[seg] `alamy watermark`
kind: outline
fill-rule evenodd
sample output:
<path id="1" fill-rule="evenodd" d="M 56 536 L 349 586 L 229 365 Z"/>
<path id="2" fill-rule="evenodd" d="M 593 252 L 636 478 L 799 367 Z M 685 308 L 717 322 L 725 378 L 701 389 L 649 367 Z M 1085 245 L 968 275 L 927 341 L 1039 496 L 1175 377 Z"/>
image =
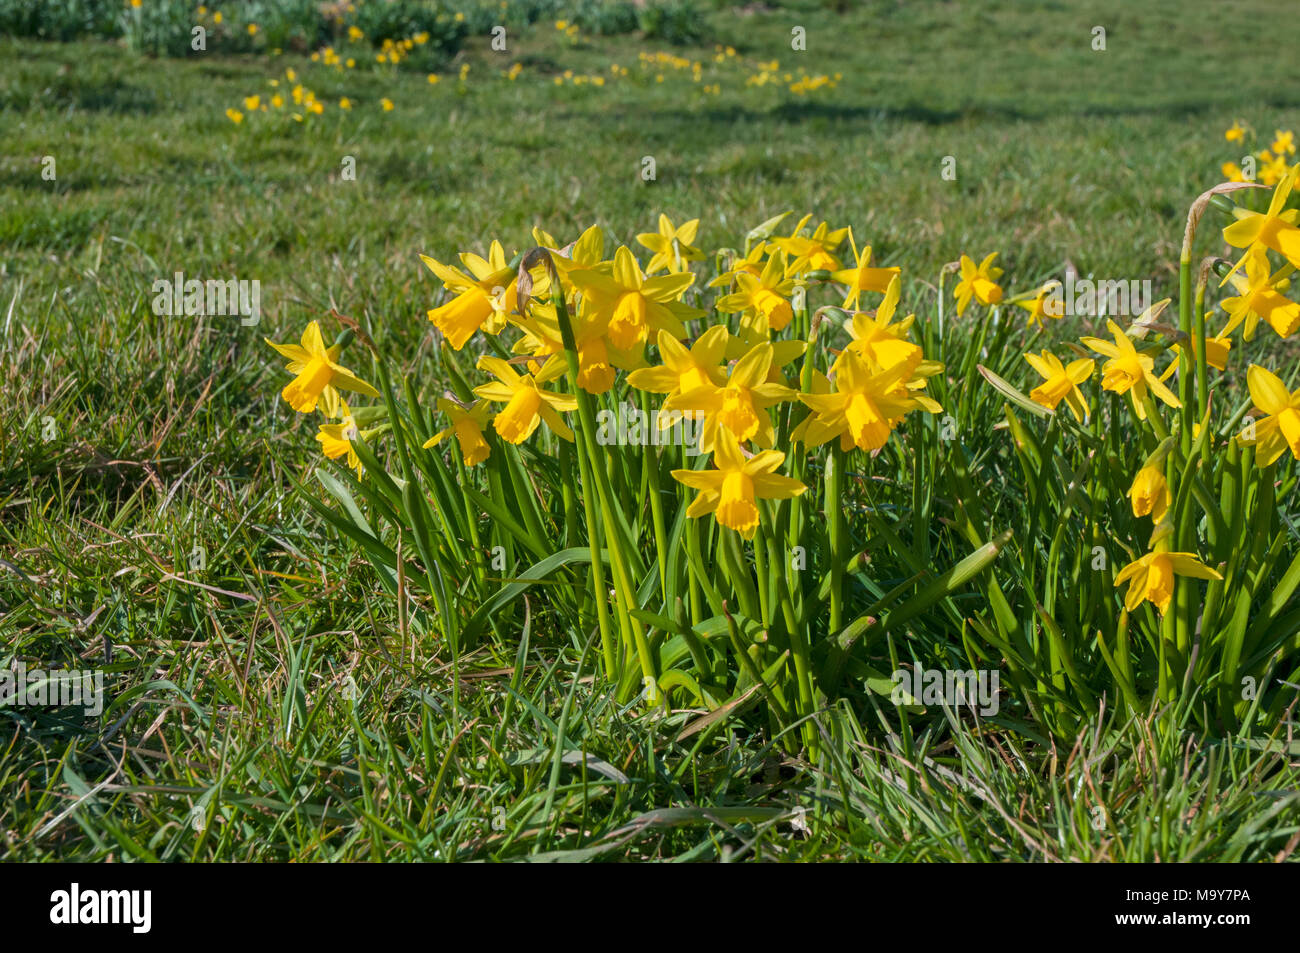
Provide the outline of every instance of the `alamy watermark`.
<path id="1" fill-rule="evenodd" d="M 1065 283 L 1055 282 L 1043 299 L 1043 313 L 1050 318 L 1060 318 L 1066 315 L 1094 317 L 1113 316 L 1138 316 L 1148 309 L 1154 300 L 1150 280 L 1125 280 L 1076 278 L 1073 271 L 1067 271 Z"/>
<path id="2" fill-rule="evenodd" d="M 153 294 L 152 311 L 157 316 L 239 316 L 243 326 L 254 326 L 260 322 L 260 280 L 232 278 L 224 281 L 217 279 L 186 279 L 183 272 L 176 272 L 172 278 L 160 278 L 155 280 L 152 287 Z"/>
<path id="3" fill-rule="evenodd" d="M 14 669 L 0 669 L 0 706 L 49 706 L 82 707 L 86 715 L 95 716 L 103 712 L 103 672 L 99 670 L 70 670 L 30 668 L 20 661 Z"/>
<path id="4" fill-rule="evenodd" d="M 891 693 L 891 701 L 896 705 L 922 704 L 927 706 L 944 704 L 954 708 L 965 705 L 973 705 L 981 716 L 989 716 L 998 713 L 1000 678 L 997 670 L 929 670 L 918 667 L 914 669 L 896 669 L 891 676 L 894 687 Z"/>
<path id="5" fill-rule="evenodd" d="M 597 413 L 596 443 L 603 446 L 684 446 L 686 456 L 699 455 L 699 441 L 705 415 L 671 410 L 658 410 L 647 413 L 627 403 L 620 403 L 616 411 L 603 409 Z"/>

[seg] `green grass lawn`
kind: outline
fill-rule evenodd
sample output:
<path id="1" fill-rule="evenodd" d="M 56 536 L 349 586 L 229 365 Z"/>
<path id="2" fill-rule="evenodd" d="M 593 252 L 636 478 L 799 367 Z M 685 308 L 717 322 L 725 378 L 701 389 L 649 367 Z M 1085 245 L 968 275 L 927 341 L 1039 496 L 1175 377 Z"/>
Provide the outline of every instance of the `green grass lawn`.
<path id="1" fill-rule="evenodd" d="M 283 341 L 334 310 L 363 322 L 429 393 L 441 393 L 427 312 L 442 292 L 418 255 L 446 260 L 498 237 L 510 252 L 531 248 L 534 225 L 567 242 L 593 222 L 628 244 L 665 212 L 676 222 L 699 216 L 701 247 L 739 246 L 747 229 L 784 210 L 845 226 L 908 277 L 907 309 L 933 312 L 939 268 L 960 256 L 999 252 L 1009 289 L 1025 290 L 1072 264 L 1083 274 L 1154 281 L 1157 297 L 1174 292 L 1186 208 L 1240 152 L 1222 134 L 1237 119 L 1267 134 L 1300 125 L 1300 20 L 1267 1 L 867 2 L 837 16 L 814 2 L 713 10 L 698 48 L 650 44 L 635 35 L 566 38 L 546 22 L 512 32 L 504 54 L 476 36 L 432 85 L 421 71 L 331 70 L 300 55 L 148 59 L 105 41 L 0 41 L 0 658 L 104 669 L 109 706 L 99 719 L 0 707 L 0 857 L 22 859 L 308 860 L 499 859 L 1266 860 L 1291 856 L 1300 827 L 1300 751 L 1288 740 L 1213 738 L 1116 717 L 1113 703 L 1079 725 L 1073 749 L 1032 729 L 968 724 L 933 708 L 900 724 L 887 700 L 863 692 L 839 701 L 821 764 L 789 756 L 760 717 L 737 716 L 717 731 L 681 732 L 700 712 L 661 714 L 615 701 L 585 634 L 564 629 L 536 594 L 513 640 L 491 640 L 459 663 L 378 584 L 372 566 L 302 501 L 298 481 L 317 495 L 315 428 L 280 401 L 281 365 L 261 338 Z M 150 311 L 152 281 L 176 273 L 261 280 L 263 320 L 159 318 Z M 299 124 L 276 115 L 225 116 L 292 68 L 329 108 Z M 799 96 L 783 84 L 746 86 L 758 62 L 776 59 L 781 73 L 841 76 L 836 85 Z M 703 72 L 640 66 L 638 54 L 664 52 L 704 62 Z M 949 638 L 942 619 L 919 619 L 919 638 Z M 1023 501 L 1006 498 L 1004 526 L 1024 519 Z M 790 50 L 793 25 L 807 28 L 807 51 Z M 603 86 L 565 82 L 565 72 L 606 78 Z M 1091 48 L 1096 25 L 1106 27 L 1106 51 Z M 341 177 L 345 157 L 355 158 L 356 181 Z"/>

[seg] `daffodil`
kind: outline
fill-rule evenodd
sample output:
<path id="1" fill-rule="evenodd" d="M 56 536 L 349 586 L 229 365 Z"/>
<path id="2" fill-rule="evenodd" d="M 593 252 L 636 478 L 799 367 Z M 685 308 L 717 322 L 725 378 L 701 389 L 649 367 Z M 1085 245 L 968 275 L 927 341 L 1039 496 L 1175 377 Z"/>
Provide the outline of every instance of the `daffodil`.
<path id="1" fill-rule="evenodd" d="M 316 409 L 318 401 L 324 400 L 327 416 L 335 417 L 339 401 L 338 388 L 373 397 L 379 397 L 379 392 L 338 363 L 341 347 L 336 345 L 326 348 L 318 322 L 313 321 L 308 324 L 301 337 L 299 345 L 277 343 L 263 339 L 290 362 L 285 369 L 296 377 L 282 390 L 282 397 L 295 411 L 308 414 Z"/>
<path id="2" fill-rule="evenodd" d="M 1052 279 L 1031 292 L 1013 298 L 1011 302 L 1028 312 L 1027 325 L 1043 328 L 1045 318 L 1060 319 L 1063 315 L 1063 308 L 1060 301 L 1054 294 L 1062 286 L 1058 280 Z"/>
<path id="3" fill-rule="evenodd" d="M 714 513 L 718 524 L 736 531 L 745 539 L 753 538 L 759 523 L 758 499 L 785 499 L 800 495 L 807 487 L 799 481 L 774 472 L 784 463 L 785 454 L 774 450 L 764 450 L 746 460 L 737 441 L 729 435 L 718 440 L 714 449 L 714 469 L 700 470 L 679 469 L 672 471 L 672 476 L 679 482 L 700 492 L 687 509 L 687 516 L 693 518 Z"/>
<path id="4" fill-rule="evenodd" d="M 1300 327 L 1300 303 L 1291 300 L 1276 290 L 1277 277 L 1271 278 L 1267 254 L 1260 246 L 1253 246 L 1243 258 L 1245 276 L 1236 273 L 1230 277 L 1239 295 L 1224 299 L 1221 303 L 1229 318 L 1221 334 L 1224 338 L 1244 322 L 1244 340 L 1252 340 L 1258 323 L 1261 318 L 1282 337 L 1288 337 Z"/>
<path id="5" fill-rule="evenodd" d="M 562 439 L 573 441 L 573 433 L 559 413 L 576 410 L 577 397 L 541 389 L 539 385 L 548 383 L 565 373 L 564 361 L 549 361 L 536 376 L 517 374 L 507 361 L 491 356 L 482 356 L 477 367 L 494 375 L 498 380 L 474 388 L 475 395 L 489 401 L 507 405 L 494 418 L 493 425 L 498 434 L 509 442 L 518 444 L 529 438 L 542 420 Z"/>
<path id="6" fill-rule="evenodd" d="M 645 277 L 629 249 L 621 245 L 616 251 L 610 275 L 594 268 L 573 270 L 568 277 L 590 301 L 596 315 L 607 323 L 609 339 L 616 349 L 624 350 L 643 344 L 650 333 L 667 330 L 679 339 L 686 335 L 683 321 L 702 316 L 703 312 L 680 303 L 681 297 L 695 279 L 689 272 Z"/>
<path id="7" fill-rule="evenodd" d="M 1172 501 L 1172 495 L 1161 466 L 1148 463 L 1137 472 L 1128 493 L 1130 498 L 1133 515 L 1139 517 L 1150 515 L 1154 523 L 1160 523 Z"/>
<path id="8" fill-rule="evenodd" d="M 664 410 L 705 413 L 701 436 L 700 449 L 706 453 L 712 451 L 720 428 L 724 429 L 738 440 L 750 440 L 762 447 L 770 447 L 773 442 L 774 430 L 767 408 L 795 397 L 795 392 L 789 388 L 767 380 L 774 356 L 773 344 L 759 344 L 733 365 L 725 382 L 719 386 L 710 381 L 688 391 L 679 392 L 664 403 Z"/>
<path id="9" fill-rule="evenodd" d="M 1166 612 L 1172 600 L 1175 576 L 1215 580 L 1222 579 L 1221 575 L 1201 562 L 1194 553 L 1155 551 L 1146 554 L 1128 565 L 1117 576 L 1114 585 L 1118 587 L 1127 581 L 1129 586 L 1125 599 L 1125 608 L 1131 613 L 1144 601 L 1150 601 L 1162 615 Z"/>
<path id="10" fill-rule="evenodd" d="M 930 398 L 910 392 L 904 382 L 909 370 L 901 363 L 889 369 L 883 369 L 847 350 L 835 366 L 834 390 L 829 393 L 800 393 L 798 398 L 814 411 L 792 432 L 792 438 L 812 448 L 838 436 L 843 450 L 854 446 L 867 451 L 879 450 L 908 412 L 919 409 L 932 413 L 942 412 L 941 406 Z"/>
<path id="11" fill-rule="evenodd" d="M 792 306 L 789 298 L 794 288 L 794 280 L 786 277 L 784 253 L 778 252 L 770 257 L 758 277 L 742 272 L 736 274 L 737 291 L 719 298 L 714 307 L 723 314 L 747 312 L 762 316 L 772 331 L 781 331 L 789 324 L 793 316 Z"/>
<path id="12" fill-rule="evenodd" d="M 1228 182 L 1246 182 L 1244 172 L 1236 162 L 1226 161 L 1221 166 L 1221 173 Z"/>
<path id="13" fill-rule="evenodd" d="M 1266 466 L 1274 462 L 1289 448 L 1295 458 L 1300 459 L 1300 389 L 1290 394 L 1280 378 L 1261 366 L 1251 364 L 1247 373 L 1248 388 L 1254 404 L 1265 416 L 1262 420 L 1249 424 L 1238 437 L 1240 443 L 1255 446 L 1255 457 L 1257 465 Z"/>
<path id="14" fill-rule="evenodd" d="M 1232 341 L 1226 334 L 1215 338 L 1206 337 L 1206 364 L 1220 371 L 1225 371 L 1231 347 Z M 1192 347 L 1193 359 L 1198 354 L 1197 340 L 1192 337 Z M 1176 344 L 1171 346 L 1170 351 L 1175 355 L 1181 354 L 1181 347 Z"/>
<path id="15" fill-rule="evenodd" d="M 1234 122 L 1232 126 L 1224 133 L 1225 140 L 1231 142 L 1243 142 L 1245 130 L 1240 122 Z"/>
<path id="16" fill-rule="evenodd" d="M 570 317 L 578 361 L 577 385 L 589 393 L 602 394 L 611 389 L 616 379 L 615 368 L 630 370 L 645 364 L 640 348 L 621 350 L 612 347 L 607 340 L 607 319 L 598 315 L 588 300 L 582 299 L 575 314 Z M 538 358 L 545 357 L 562 363 L 563 341 L 554 305 L 549 302 L 533 304 L 528 315 L 517 316 L 511 320 L 524 332 L 513 348 L 516 353 L 528 353 Z"/>
<path id="17" fill-rule="evenodd" d="M 1281 254 L 1293 265 L 1300 268 L 1300 229 L 1296 225 L 1300 210 L 1283 210 L 1300 169 L 1297 165 L 1278 182 L 1266 213 L 1249 212 L 1239 207 L 1234 209 L 1237 221 L 1224 228 L 1223 237 L 1229 245 L 1249 251 L 1257 249 L 1270 249 Z M 1238 269 L 1242 268 L 1246 259 L 1244 255 L 1221 284 L 1225 283 Z"/>
<path id="18" fill-rule="evenodd" d="M 843 303 L 844 308 L 857 308 L 862 292 L 867 291 L 883 293 L 887 291 L 892 281 L 902 273 L 898 266 L 884 267 L 874 267 L 870 265 L 872 250 L 870 245 L 864 246 L 860 254 L 857 250 L 851 228 L 849 234 L 850 245 L 856 263 L 854 267 L 834 271 L 831 276 L 833 280 L 847 285 L 847 293 Z"/>
<path id="19" fill-rule="evenodd" d="M 1131 392 L 1134 400 L 1135 412 L 1140 420 L 1146 420 L 1145 397 L 1148 391 L 1171 407 L 1177 408 L 1182 406 L 1179 400 L 1153 372 L 1154 359 L 1148 355 L 1138 352 L 1132 341 L 1117 324 L 1108 320 L 1107 325 L 1114 339 L 1114 343 L 1093 337 L 1082 337 L 1082 343 L 1101 355 L 1110 358 L 1102 367 L 1102 385 L 1104 389 L 1121 394 Z"/>
<path id="20" fill-rule="evenodd" d="M 1043 379 L 1043 383 L 1032 389 L 1029 395 L 1036 403 L 1053 410 L 1064 400 L 1076 419 L 1082 422 L 1088 414 L 1088 407 L 1079 385 L 1090 378 L 1094 370 L 1095 362 L 1087 358 L 1075 360 L 1067 366 L 1049 350 L 1044 349 L 1039 356 L 1029 353 L 1022 356 Z"/>
<path id="21" fill-rule="evenodd" d="M 873 315 L 863 311 L 857 312 L 843 324 L 853 338 L 841 354 L 854 354 L 887 370 L 900 365 L 906 365 L 904 377 L 910 376 L 923 360 L 922 348 L 906 339 L 907 332 L 914 320 L 913 314 L 896 323 L 891 323 L 901 295 L 901 277 L 895 273 L 886 288 L 885 296 Z"/>
<path id="22" fill-rule="evenodd" d="M 1275 130 L 1275 138 L 1271 145 L 1272 152 L 1278 155 L 1293 154 L 1297 151 L 1294 141 L 1294 133 L 1290 131 Z"/>
<path id="23" fill-rule="evenodd" d="M 725 384 L 727 376 L 726 368 L 722 365 L 729 336 L 726 326 L 719 325 L 711 328 L 699 337 L 689 349 L 666 331 L 660 331 L 657 342 L 663 365 L 636 369 L 627 376 L 628 383 L 637 389 L 674 396 L 709 385 L 720 387 Z"/>
<path id="24" fill-rule="evenodd" d="M 957 301 L 957 312 L 960 316 L 974 299 L 982 305 L 987 306 L 1000 302 L 1003 295 L 1002 288 L 995 282 L 1003 273 L 1002 269 L 992 265 L 997 252 L 990 254 L 977 266 L 969 256 L 962 255 L 960 259 L 960 280 L 954 290 L 954 296 Z"/>
<path id="25" fill-rule="evenodd" d="M 646 275 L 652 275 L 661 270 L 666 270 L 671 273 L 687 272 L 689 262 L 704 259 L 703 251 L 691 245 L 695 241 L 700 219 L 693 219 L 675 227 L 665 214 L 660 213 L 657 232 L 639 234 L 636 241 L 654 253 L 645 269 Z"/>
<path id="26" fill-rule="evenodd" d="M 361 439 L 361 435 L 353 415 L 345 400 L 339 402 L 340 419 L 338 423 L 320 425 L 316 440 L 321 443 L 323 454 L 330 459 L 335 459 L 346 454 L 348 466 L 360 474 L 363 466 L 353 446 L 353 442 Z"/>
<path id="27" fill-rule="evenodd" d="M 835 253 L 847 235 L 847 228 L 831 229 L 827 222 L 820 223 L 810 236 L 800 234 L 812 217 L 809 213 L 801 219 L 790 235 L 772 239 L 767 247 L 769 253 L 778 249 L 785 252 L 791 261 L 789 268 L 791 274 L 802 274 L 812 270 L 836 271 L 842 269 L 842 263 Z"/>
<path id="28" fill-rule="evenodd" d="M 487 259 L 472 253 L 462 253 L 460 257 L 469 274 L 453 266 L 445 265 L 428 256 L 421 255 L 421 259 L 439 278 L 454 296 L 439 307 L 428 311 L 429 318 L 455 350 L 460 350 L 472 335 L 481 328 L 492 334 L 499 333 L 506 325 L 508 316 L 518 306 L 514 270 L 508 266 L 502 246 L 498 241 L 492 241 Z"/>
<path id="29" fill-rule="evenodd" d="M 490 448 L 484 437 L 483 431 L 491 415 L 490 405 L 485 400 L 479 400 L 467 408 L 447 398 L 439 398 L 436 402 L 437 408 L 449 417 L 451 425 L 433 436 L 423 444 L 423 448 L 432 448 L 451 435 L 456 436 L 465 466 L 472 467 L 487 459 L 490 453 Z"/>
<path id="30" fill-rule="evenodd" d="M 764 267 L 763 259 L 768 247 L 763 243 L 758 241 L 745 256 L 733 260 L 729 269 L 723 272 L 709 282 L 708 287 L 721 287 L 733 285 L 740 274 L 746 274 L 757 277 L 762 274 Z"/>

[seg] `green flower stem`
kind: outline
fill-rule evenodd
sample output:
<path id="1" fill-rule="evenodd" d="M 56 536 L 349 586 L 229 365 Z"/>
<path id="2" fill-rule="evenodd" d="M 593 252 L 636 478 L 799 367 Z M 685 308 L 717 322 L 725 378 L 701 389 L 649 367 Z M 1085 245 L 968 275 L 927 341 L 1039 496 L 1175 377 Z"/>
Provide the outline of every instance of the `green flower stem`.
<path id="1" fill-rule="evenodd" d="M 601 463 L 595 443 L 596 424 L 591 395 L 577 385 L 579 370 L 576 344 L 561 283 L 557 274 L 552 274 L 552 299 L 561 333 L 570 380 L 573 385 L 579 416 L 579 436 L 583 443 L 579 456 L 583 468 L 584 494 L 590 507 L 589 493 L 594 489 L 605 530 L 605 536 L 611 563 L 619 620 L 625 643 L 634 646 L 644 678 L 656 679 L 657 675 L 648 642 L 641 624 L 629 612 L 635 592 L 615 520 L 611 511 L 612 495 L 608 473 Z M 600 561 L 598 545 L 593 537 L 592 564 L 597 567 Z M 599 605 L 605 591 L 601 583 L 596 594 Z M 594 526 L 594 519 L 589 512 L 589 535 Z M 657 702 L 657 698 L 650 698 L 651 704 Z"/>
<path id="2" fill-rule="evenodd" d="M 829 544 L 831 552 L 831 586 L 829 604 L 828 632 L 833 639 L 843 627 L 842 617 L 843 607 L 842 578 L 845 562 L 843 520 L 843 473 L 846 457 L 837 439 L 832 441 L 827 456 L 827 469 L 825 485 L 825 514 L 828 526 Z"/>

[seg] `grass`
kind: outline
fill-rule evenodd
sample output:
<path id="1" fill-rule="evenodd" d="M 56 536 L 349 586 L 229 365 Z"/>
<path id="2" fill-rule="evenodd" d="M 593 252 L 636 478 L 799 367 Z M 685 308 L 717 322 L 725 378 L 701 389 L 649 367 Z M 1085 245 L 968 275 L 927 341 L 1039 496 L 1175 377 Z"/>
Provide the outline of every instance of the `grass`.
<path id="1" fill-rule="evenodd" d="M 319 463 L 310 427 L 277 399 L 282 375 L 260 336 L 280 340 L 334 308 L 365 322 L 418 380 L 431 380 L 433 342 L 424 313 L 439 294 L 418 253 L 445 259 L 492 236 L 523 249 L 535 224 L 566 240 L 594 221 L 622 242 L 653 226 L 656 213 L 702 218 L 701 246 L 725 245 L 768 216 L 793 208 L 845 225 L 913 279 L 906 303 L 919 313 L 935 306 L 926 282 L 959 253 L 998 251 L 1018 289 L 1074 263 L 1083 274 L 1154 280 L 1157 296 L 1174 289 L 1185 208 L 1233 154 L 1221 131 L 1238 118 L 1266 131 L 1300 125 L 1300 63 L 1259 48 L 1293 49 L 1296 31 L 1261 0 L 1242 0 L 1227 15 L 1213 3 L 869 4 L 841 17 L 804 3 L 785 11 L 711 14 L 706 34 L 748 63 L 775 57 L 796 71 L 843 74 L 837 87 L 799 97 L 774 87 L 747 88 L 739 62 L 718 67 L 716 97 L 669 69 L 662 85 L 636 65 L 644 44 L 635 36 L 564 39 L 545 27 L 520 32 L 507 55 L 470 41 L 462 90 L 452 63 L 436 86 L 419 74 L 333 73 L 298 56 L 146 60 L 105 42 L 50 44 L 1 39 L 0 109 L 7 135 L 0 167 L 0 610 L 5 655 L 56 665 L 104 668 L 109 706 L 98 720 L 53 710 L 0 708 L 0 856 L 19 859 L 312 860 L 480 859 L 1269 860 L 1289 858 L 1300 840 L 1300 786 L 1290 729 L 1251 739 L 1161 728 L 1102 703 L 1064 745 L 1024 724 L 987 723 L 936 708 L 904 719 L 866 691 L 841 701 L 817 720 L 826 757 L 816 765 L 787 753 L 762 719 L 741 713 L 710 730 L 697 709 L 663 715 L 620 703 L 600 677 L 596 640 L 562 625 L 542 586 L 529 593 L 510 638 L 492 638 L 456 666 L 414 607 L 383 592 L 370 565 L 304 504 L 293 484 Z M 151 281 L 174 272 L 260 279 L 265 316 L 255 329 L 231 319 L 161 319 L 150 313 Z M 223 112 L 292 66 L 331 108 L 302 126 L 228 121 Z M 982 486 L 1001 488 L 991 520 L 1022 526 L 1026 509 L 1003 458 L 978 475 Z M 914 620 L 907 635 L 928 649 L 961 638 L 938 613 Z M 564 70 L 608 76 L 611 61 L 633 74 L 600 87 L 554 84 Z M 808 53 L 789 52 L 790 23 L 807 26 Z M 1107 51 L 1091 50 L 1093 25 L 1107 25 Z M 356 157 L 357 181 L 340 178 L 343 156 Z M 944 156 L 956 158 L 956 182 L 939 175 Z M 39 175 L 45 155 L 58 163 L 53 183 Z M 656 159 L 655 181 L 640 178 L 645 155 Z M 332 107 L 344 94 L 357 102 L 348 116 Z M 713 45 L 677 52 L 711 61 Z M 972 346 L 959 327 L 953 353 Z"/>

